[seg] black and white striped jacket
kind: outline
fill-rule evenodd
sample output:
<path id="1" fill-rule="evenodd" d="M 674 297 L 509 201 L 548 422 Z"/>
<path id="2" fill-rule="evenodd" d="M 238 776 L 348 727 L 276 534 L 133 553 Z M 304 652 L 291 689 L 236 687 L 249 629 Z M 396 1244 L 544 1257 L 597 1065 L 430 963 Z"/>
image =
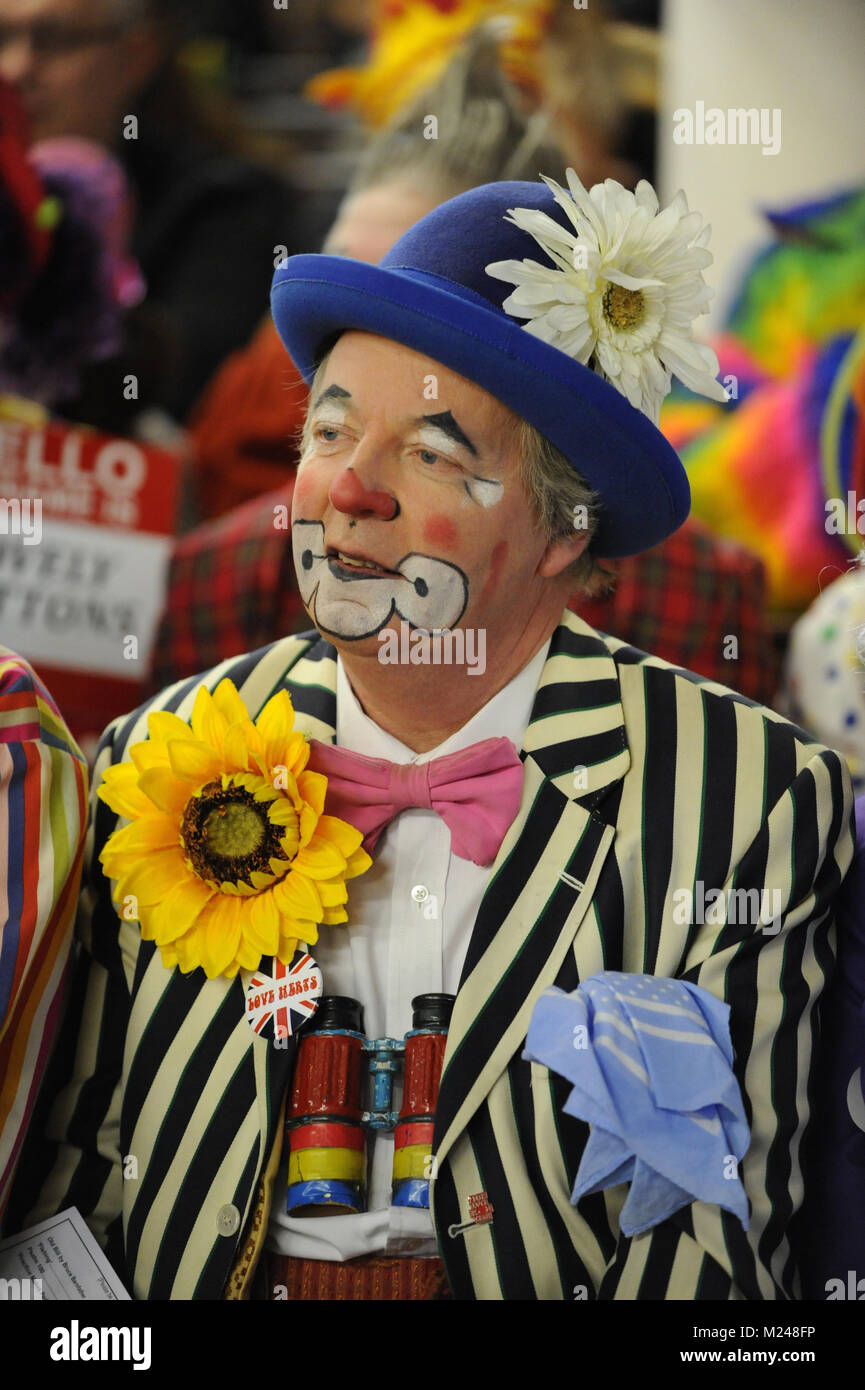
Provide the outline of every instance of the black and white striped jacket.
<path id="1" fill-rule="evenodd" d="M 852 859 L 851 788 L 842 759 L 778 716 L 718 686 L 597 633 L 569 611 L 553 636 L 523 747 L 523 803 L 493 866 L 472 936 L 449 1034 L 436 1123 L 432 1212 L 454 1296 L 466 1299 L 782 1299 L 799 1295 L 794 1238 L 802 1188 L 799 1154 L 811 1102 L 817 1000 L 833 961 L 832 899 Z M 221 1299 L 241 1259 L 245 1285 L 261 1251 L 284 1098 L 295 1055 L 255 1036 L 245 1021 L 242 983 L 168 970 L 134 923 L 118 921 L 97 856 L 118 818 L 95 800 L 88 849 L 91 906 L 80 922 L 81 958 L 41 1117 L 50 1142 L 32 1151 L 14 1193 L 12 1230 L 73 1204 L 82 1211 L 136 1298 Z M 735 1064 L 753 1137 L 740 1171 L 751 1206 L 750 1231 L 715 1206 L 696 1201 L 640 1238 L 626 1239 L 617 1226 L 625 1185 L 569 1203 L 588 1129 L 561 1110 L 569 1085 L 521 1056 L 534 1003 L 551 983 L 567 990 L 605 968 L 689 979 L 730 1003 Z M 336 720 L 334 648 L 311 633 L 287 638 L 171 688 L 106 731 L 94 777 L 146 735 L 146 713 L 161 707 L 189 717 L 197 685 L 232 677 L 253 719 L 274 691 L 287 687 L 304 733 L 332 742 Z M 779 890 L 783 920 L 766 933 L 757 925 L 681 922 L 674 893 L 702 887 Z M 492 1222 L 447 1234 L 470 1219 L 469 1198 L 483 1191 L 495 1209 Z M 241 1214 L 236 1230 L 226 1232 L 225 1209 Z"/>

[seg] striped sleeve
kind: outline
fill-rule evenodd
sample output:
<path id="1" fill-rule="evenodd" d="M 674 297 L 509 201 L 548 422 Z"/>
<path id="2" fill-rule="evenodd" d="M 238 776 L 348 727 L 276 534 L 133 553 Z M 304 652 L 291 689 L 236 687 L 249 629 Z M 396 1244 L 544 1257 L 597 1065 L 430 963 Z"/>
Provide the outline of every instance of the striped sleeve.
<path id="1" fill-rule="evenodd" d="M 119 1121 L 123 1048 L 129 1016 L 130 992 L 119 943 L 117 918 L 94 851 L 111 811 L 96 795 L 105 767 L 111 764 L 115 724 L 104 733 L 96 758 L 92 781 L 90 822 L 84 848 L 84 866 L 75 935 L 77 953 L 58 1043 L 47 1073 L 26 1154 L 26 1164 L 18 1176 L 9 1205 L 9 1228 L 14 1231 L 37 1223 L 70 1206 L 77 1207 L 123 1278 L 120 1244 L 122 1167 L 119 1145 Z"/>
<path id="2" fill-rule="evenodd" d="M 732 867 L 724 889 L 759 893 L 772 884 L 772 894 L 755 926 L 749 912 L 747 922 L 728 920 L 692 927 L 681 976 L 730 1003 L 734 1064 L 751 1130 L 750 1144 L 738 1170 L 751 1206 L 747 1234 L 736 1218 L 716 1206 L 696 1201 L 640 1238 L 621 1237 L 598 1292 L 603 1299 L 785 1299 L 801 1297 L 794 1235 L 803 1192 L 800 1152 L 813 1101 L 812 1050 L 817 1030 L 816 1007 L 834 957 L 833 901 L 853 857 L 852 796 L 849 776 L 837 753 L 799 746 L 800 766 L 784 788 L 770 784 L 779 759 L 766 759 L 765 805 L 769 808 L 752 840 Z"/>
<path id="3" fill-rule="evenodd" d="M 80 878 L 87 809 L 87 765 L 50 696 L 25 660 L 0 647 L 0 1219 L 5 1211 L 24 1140 L 57 1031 Z"/>

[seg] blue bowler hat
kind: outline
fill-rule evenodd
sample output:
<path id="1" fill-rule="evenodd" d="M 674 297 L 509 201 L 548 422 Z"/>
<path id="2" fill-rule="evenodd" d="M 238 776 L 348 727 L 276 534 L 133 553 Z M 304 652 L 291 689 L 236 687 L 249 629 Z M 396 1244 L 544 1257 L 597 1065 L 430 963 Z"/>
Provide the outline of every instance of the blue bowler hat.
<path id="1" fill-rule="evenodd" d="M 275 273 L 271 298 L 274 321 L 285 346 L 305 380 L 310 383 L 321 356 L 343 330 L 360 329 L 395 340 L 447 366 L 502 401 L 550 440 L 603 498 L 604 507 L 594 546 L 597 555 L 612 558 L 638 553 L 659 543 L 683 523 L 691 506 L 687 475 L 676 453 L 654 424 L 601 376 L 526 330 L 501 304 L 514 289 L 486 271 L 487 264 L 507 259 L 537 258 L 545 254 L 531 235 L 504 219 L 513 207 L 541 210 L 572 233 L 573 227 L 545 184 L 513 181 L 481 186 L 441 204 L 402 236 L 378 265 L 325 255 L 297 255 L 286 260 Z"/>

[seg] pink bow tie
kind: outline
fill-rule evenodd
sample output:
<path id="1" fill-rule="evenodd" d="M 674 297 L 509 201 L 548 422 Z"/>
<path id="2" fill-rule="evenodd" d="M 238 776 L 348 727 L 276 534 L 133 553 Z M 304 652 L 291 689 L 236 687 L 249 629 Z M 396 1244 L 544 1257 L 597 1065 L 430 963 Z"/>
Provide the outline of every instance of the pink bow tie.
<path id="1" fill-rule="evenodd" d="M 370 852 L 388 823 L 405 808 L 420 807 L 436 810 L 450 830 L 452 852 L 483 867 L 492 863 L 521 802 L 522 764 L 511 741 L 502 737 L 485 739 L 465 749 L 424 763 L 395 764 L 384 758 L 374 758 L 312 739 L 309 769 L 327 775 L 326 812 L 344 819 L 364 833 L 364 847 Z"/>

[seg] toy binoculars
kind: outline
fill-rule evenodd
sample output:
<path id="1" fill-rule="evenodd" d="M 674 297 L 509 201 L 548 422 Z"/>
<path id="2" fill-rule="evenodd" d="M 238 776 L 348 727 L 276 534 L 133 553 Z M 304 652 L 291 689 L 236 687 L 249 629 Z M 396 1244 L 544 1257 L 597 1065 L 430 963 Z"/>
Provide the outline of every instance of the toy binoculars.
<path id="1" fill-rule="evenodd" d="M 413 1025 L 402 1040 L 364 1037 L 361 1003 L 346 996 L 322 996 L 313 1028 L 301 1036 L 286 1122 L 289 1157 L 286 1211 L 295 1217 L 358 1213 L 366 1209 L 366 1129 L 394 1129 L 394 1146 L 392 1203 L 399 1206 L 428 1207 L 434 1119 L 447 1032 L 455 996 L 429 993 L 412 999 Z M 403 1099 L 399 1112 L 391 1109 L 394 1076 L 403 1067 Z M 364 1109 L 365 1075 L 373 1075 L 372 1107 Z"/>

